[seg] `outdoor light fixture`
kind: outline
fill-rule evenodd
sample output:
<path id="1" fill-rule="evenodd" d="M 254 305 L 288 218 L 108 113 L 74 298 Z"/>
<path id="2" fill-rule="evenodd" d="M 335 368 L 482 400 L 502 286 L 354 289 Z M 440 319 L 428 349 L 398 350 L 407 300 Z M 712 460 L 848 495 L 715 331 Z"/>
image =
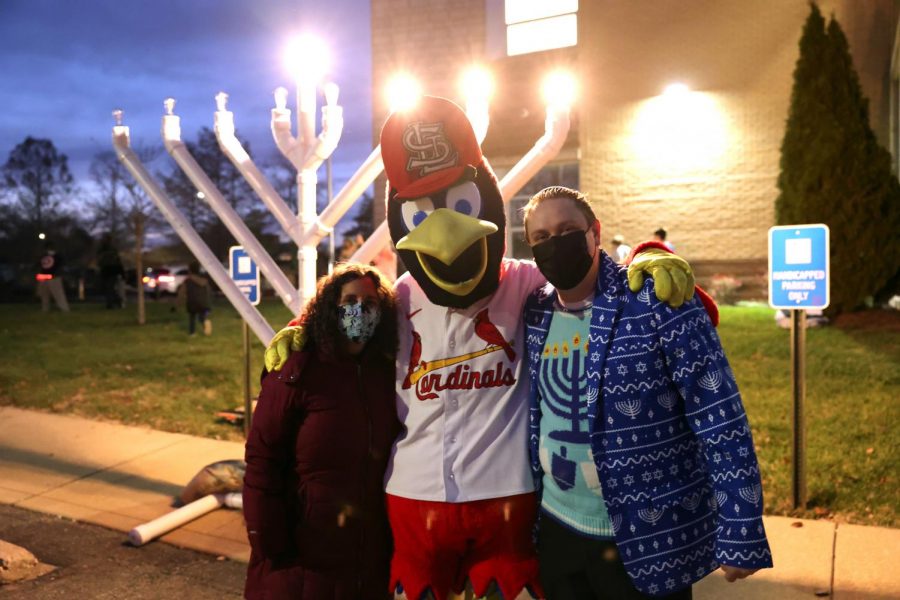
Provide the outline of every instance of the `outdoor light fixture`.
<path id="1" fill-rule="evenodd" d="M 38 237 L 40 240 L 44 240 L 46 237 L 46 235 L 42 232 L 38 234 Z"/>
<path id="2" fill-rule="evenodd" d="M 719 166 L 727 146 L 728 129 L 726 117 L 714 95 L 691 90 L 685 83 L 677 82 L 666 86 L 662 94 L 639 104 L 631 129 L 629 143 L 643 173 L 654 173 L 658 176 L 682 176 Z"/>
<path id="3" fill-rule="evenodd" d="M 686 84 L 682 83 L 674 83 L 667 86 L 666 87 L 663 92 L 663 95 L 671 98 L 674 97 L 684 97 L 690 93 L 690 89 Z"/>
<path id="4" fill-rule="evenodd" d="M 205 194 L 201 191 L 199 191 L 196 193 L 196 197 L 201 200 L 205 198 Z"/>
<path id="5" fill-rule="evenodd" d="M 422 92 L 420 84 L 412 77 L 406 73 L 398 73 L 389 80 L 386 89 L 386 93 L 389 107 L 391 112 L 408 110 L 412 108 L 417 104 Z"/>
<path id="6" fill-rule="evenodd" d="M 544 100 L 547 105 L 558 110 L 568 110 L 574 101 L 576 94 L 577 85 L 574 76 L 570 73 L 566 71 L 554 71 L 547 75 L 544 80 L 542 88 Z"/>

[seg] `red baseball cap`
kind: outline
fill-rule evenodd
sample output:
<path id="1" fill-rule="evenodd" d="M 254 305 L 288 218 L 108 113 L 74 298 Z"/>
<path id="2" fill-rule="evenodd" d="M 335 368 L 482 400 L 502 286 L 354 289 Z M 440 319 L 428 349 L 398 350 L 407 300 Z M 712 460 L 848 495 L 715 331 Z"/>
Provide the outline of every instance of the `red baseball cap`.
<path id="1" fill-rule="evenodd" d="M 439 97 L 423 96 L 414 108 L 392 113 L 383 126 L 380 139 L 382 156 L 390 187 L 397 190 L 397 198 L 414 198 L 427 195 L 447 187 L 461 178 L 467 166 L 475 167 L 482 162 L 482 153 L 471 124 L 463 110 L 452 101 Z"/>

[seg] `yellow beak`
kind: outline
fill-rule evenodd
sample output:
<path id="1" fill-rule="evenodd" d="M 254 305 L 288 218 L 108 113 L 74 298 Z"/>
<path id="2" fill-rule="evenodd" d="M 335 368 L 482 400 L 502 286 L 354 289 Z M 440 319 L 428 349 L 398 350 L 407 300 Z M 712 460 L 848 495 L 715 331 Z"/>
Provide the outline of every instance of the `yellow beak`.
<path id="1" fill-rule="evenodd" d="M 497 225 L 491 222 L 467 216 L 447 208 L 439 208 L 426 218 L 422 223 L 395 244 L 398 250 L 415 251 L 419 262 L 426 274 L 438 287 L 450 293 L 461 296 L 467 295 L 476 287 L 483 277 L 487 267 L 487 236 L 498 231 Z M 476 274 L 468 280 L 461 282 L 449 282 L 436 275 L 422 255 L 424 254 L 435 258 L 448 265 L 452 264 L 466 249 L 481 239 L 481 263 Z"/>

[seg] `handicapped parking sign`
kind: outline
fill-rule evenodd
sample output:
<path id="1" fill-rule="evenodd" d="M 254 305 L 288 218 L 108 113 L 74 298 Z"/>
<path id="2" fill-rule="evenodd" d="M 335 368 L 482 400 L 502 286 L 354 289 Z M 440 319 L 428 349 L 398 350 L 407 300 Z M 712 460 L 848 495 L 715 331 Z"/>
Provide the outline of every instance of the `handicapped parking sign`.
<path id="1" fill-rule="evenodd" d="M 260 301 L 260 282 L 259 271 L 255 262 L 246 252 L 242 246 L 232 246 L 229 250 L 229 271 L 232 279 L 240 290 L 253 305 L 258 305 Z"/>
<path id="2" fill-rule="evenodd" d="M 829 258 L 829 227 L 823 224 L 778 226 L 769 229 L 768 239 L 769 273 L 769 303 L 771 307 L 779 309 L 805 309 L 810 308 L 825 309 L 829 304 L 830 299 Z"/>

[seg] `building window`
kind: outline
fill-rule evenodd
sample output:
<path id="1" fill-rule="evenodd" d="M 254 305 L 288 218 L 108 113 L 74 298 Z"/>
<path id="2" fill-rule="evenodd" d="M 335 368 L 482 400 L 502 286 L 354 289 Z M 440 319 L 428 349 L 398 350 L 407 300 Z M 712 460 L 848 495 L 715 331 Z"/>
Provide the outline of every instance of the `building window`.
<path id="1" fill-rule="evenodd" d="M 506 255 L 511 258 L 532 259 L 532 252 L 525 241 L 524 226 L 522 215 L 522 209 L 527 203 L 531 196 L 546 187 L 557 185 L 579 190 L 579 167 L 577 162 L 550 164 L 541 169 L 507 204 L 507 250 Z M 502 177 L 502 169 L 497 169 L 498 177 Z"/>
<path id="2" fill-rule="evenodd" d="M 577 45 L 577 16 L 578 4 L 577 0 L 505 0 L 506 50 L 508 56 L 523 54 L 573 46 Z"/>

